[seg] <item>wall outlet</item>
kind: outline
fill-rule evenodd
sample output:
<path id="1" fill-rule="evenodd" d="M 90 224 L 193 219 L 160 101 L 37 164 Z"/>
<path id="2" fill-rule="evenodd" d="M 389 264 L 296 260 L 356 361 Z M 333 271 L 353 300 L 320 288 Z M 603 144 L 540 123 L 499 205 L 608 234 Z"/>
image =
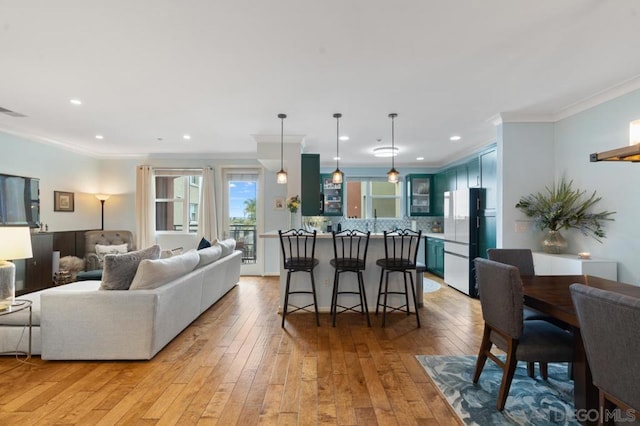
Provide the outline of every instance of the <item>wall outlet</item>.
<path id="1" fill-rule="evenodd" d="M 516 220 L 515 223 L 515 232 L 518 233 L 523 233 L 531 231 L 532 229 L 533 222 L 532 221 L 522 220 Z"/>

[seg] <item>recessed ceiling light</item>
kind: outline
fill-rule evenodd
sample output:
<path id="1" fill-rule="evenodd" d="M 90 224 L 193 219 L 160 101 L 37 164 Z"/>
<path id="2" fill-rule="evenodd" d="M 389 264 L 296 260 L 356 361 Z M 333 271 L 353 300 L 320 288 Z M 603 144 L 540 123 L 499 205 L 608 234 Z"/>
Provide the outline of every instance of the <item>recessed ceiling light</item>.
<path id="1" fill-rule="evenodd" d="M 70 103 L 74 105 L 82 105 L 82 101 L 78 99 L 70 99 Z"/>
<path id="2" fill-rule="evenodd" d="M 95 138 L 100 140 L 104 139 L 104 136 L 100 134 L 96 134 L 98 135 L 95 135 Z"/>
<path id="3" fill-rule="evenodd" d="M 343 135 L 345 136 L 340 136 L 339 139 L 341 141 L 348 141 L 350 139 L 349 136 Z"/>
<path id="4" fill-rule="evenodd" d="M 188 134 L 184 134 L 183 137 L 183 139 L 188 140 L 192 139 L 190 138 L 192 137 Z"/>
<path id="5" fill-rule="evenodd" d="M 424 157 L 417 157 L 416 160 L 419 161 L 423 161 L 424 159 Z"/>
<path id="6" fill-rule="evenodd" d="M 379 147 L 374 149 L 373 152 L 375 157 L 393 157 L 397 156 L 399 149 L 396 147 L 387 146 L 385 147 Z"/>
<path id="7" fill-rule="evenodd" d="M 453 135 L 455 136 L 451 136 L 450 139 L 452 141 L 457 141 L 461 139 L 461 136 L 457 135 Z"/>

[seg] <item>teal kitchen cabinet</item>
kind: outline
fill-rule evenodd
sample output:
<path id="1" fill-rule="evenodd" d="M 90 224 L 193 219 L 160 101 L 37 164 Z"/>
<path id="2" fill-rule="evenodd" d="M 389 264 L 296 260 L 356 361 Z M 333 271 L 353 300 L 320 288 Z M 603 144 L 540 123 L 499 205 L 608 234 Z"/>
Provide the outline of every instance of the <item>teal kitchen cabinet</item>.
<path id="1" fill-rule="evenodd" d="M 320 154 L 301 154 L 301 175 L 302 179 L 301 186 L 301 212 L 302 216 L 316 216 L 321 215 L 322 209 L 321 191 Z"/>
<path id="2" fill-rule="evenodd" d="M 430 216 L 434 214 L 432 208 L 432 196 L 433 176 L 429 174 L 408 174 L 405 179 L 406 180 L 407 198 L 407 216 Z"/>
<path id="3" fill-rule="evenodd" d="M 324 216 L 343 216 L 343 201 L 344 197 L 343 190 L 343 183 L 336 184 L 332 182 L 332 174 L 321 174 L 321 196 L 323 199 L 324 207 L 321 214 Z"/>
<path id="4" fill-rule="evenodd" d="M 480 164 L 481 180 L 482 187 L 484 188 L 479 215 L 480 226 L 481 232 L 479 236 L 479 243 L 478 252 L 480 256 L 486 258 L 488 249 L 496 247 L 497 223 L 497 218 L 496 214 L 497 210 L 497 152 L 495 148 L 480 154 L 479 160 Z"/>
<path id="5" fill-rule="evenodd" d="M 431 273 L 440 277 L 444 277 L 444 240 L 437 238 L 427 237 L 426 248 L 426 267 L 427 271 Z"/>
<path id="6" fill-rule="evenodd" d="M 432 195 L 433 207 L 432 211 L 434 216 L 443 216 L 444 212 L 444 192 L 448 190 L 447 187 L 447 176 L 443 173 L 438 173 L 433 176 L 433 191 Z"/>
<path id="7" fill-rule="evenodd" d="M 463 164 L 459 166 L 458 165 L 455 169 L 456 177 L 456 190 L 468 188 L 468 176 L 467 165 Z"/>
<path id="8" fill-rule="evenodd" d="M 466 163 L 468 179 L 467 184 L 469 188 L 481 187 L 480 172 L 480 162 L 479 157 L 475 157 Z"/>

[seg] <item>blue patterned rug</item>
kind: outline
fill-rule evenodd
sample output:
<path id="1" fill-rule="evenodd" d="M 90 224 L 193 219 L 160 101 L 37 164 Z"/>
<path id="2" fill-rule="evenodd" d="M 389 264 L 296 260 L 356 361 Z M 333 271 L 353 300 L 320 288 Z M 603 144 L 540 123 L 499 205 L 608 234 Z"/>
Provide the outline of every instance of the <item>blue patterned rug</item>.
<path id="1" fill-rule="evenodd" d="M 441 285 L 435 281 L 427 278 L 423 278 L 423 293 L 429 293 L 437 291 L 441 288 Z"/>
<path id="2" fill-rule="evenodd" d="M 488 358 L 477 385 L 471 382 L 477 356 L 435 356 L 417 355 L 416 357 L 463 423 L 467 425 L 491 426 L 496 425 L 578 425 L 575 421 L 573 401 L 573 382 L 567 378 L 567 364 L 548 364 L 549 381 L 544 381 L 539 375 L 539 371 L 536 364 L 536 378 L 528 377 L 525 363 L 519 361 L 503 413 L 496 410 L 497 397 L 503 371 Z"/>

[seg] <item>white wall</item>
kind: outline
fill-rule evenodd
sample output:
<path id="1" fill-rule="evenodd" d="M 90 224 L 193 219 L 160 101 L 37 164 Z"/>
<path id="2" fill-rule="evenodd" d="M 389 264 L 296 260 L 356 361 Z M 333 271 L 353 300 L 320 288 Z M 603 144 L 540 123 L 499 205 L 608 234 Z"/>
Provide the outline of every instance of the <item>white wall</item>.
<path id="1" fill-rule="evenodd" d="M 521 196 L 540 191 L 563 176 L 573 181 L 575 188 L 585 190 L 589 195 L 595 190 L 602 199 L 596 206 L 597 211 L 606 210 L 615 211 L 614 221 L 605 223 L 606 238 L 600 243 L 576 230 L 561 231 L 569 242 L 569 252 L 576 253 L 583 251 L 590 252 L 592 256 L 612 259 L 618 261 L 618 281 L 640 285 L 640 226 L 637 220 L 637 213 L 640 209 L 640 164 L 624 162 L 608 162 L 590 163 L 589 154 L 628 145 L 629 122 L 640 118 L 640 90 L 599 105 L 555 123 L 506 123 L 498 128 L 499 184 L 499 207 L 497 245 L 501 247 L 526 247 L 539 250 L 543 232 L 535 230 L 516 232 L 515 225 L 518 220 L 527 221 L 527 217 L 514 207 Z"/>
<path id="2" fill-rule="evenodd" d="M 51 146 L 38 143 L 16 136 L 0 132 L 0 173 L 11 174 L 39 178 L 40 198 L 40 213 L 41 221 L 49 226 L 49 231 L 62 231 L 84 229 L 100 229 L 101 222 L 100 213 L 100 203 L 93 194 L 102 192 L 100 161 L 94 158 L 78 154 Z M 53 212 L 54 191 L 74 192 L 74 212 Z"/>
<path id="3" fill-rule="evenodd" d="M 523 232 L 516 232 L 517 221 L 530 220 L 515 207 L 521 197 L 530 193 L 544 190 L 545 186 L 552 184 L 554 176 L 553 123 L 505 123 L 498 127 L 497 147 L 498 161 L 498 205 L 497 228 L 496 242 L 498 247 L 518 247 L 539 250 L 540 246 L 539 242 L 543 235 L 539 232 L 531 230 Z"/>
<path id="4" fill-rule="evenodd" d="M 640 91 L 635 91 L 560 121 L 555 124 L 555 155 L 556 159 L 555 172 L 556 176 L 565 175 L 574 181 L 575 187 L 585 190 L 590 193 L 595 190 L 602 199 L 597 205 L 597 209 L 615 211 L 614 221 L 605 225 L 606 238 L 600 243 L 575 231 L 567 233 L 572 252 L 587 251 L 595 256 L 609 258 L 618 261 L 618 281 L 640 285 L 640 225 L 637 219 L 640 208 L 640 164 L 627 162 L 606 162 L 590 163 L 589 154 L 621 147 L 629 144 L 629 122 L 640 118 Z"/>

